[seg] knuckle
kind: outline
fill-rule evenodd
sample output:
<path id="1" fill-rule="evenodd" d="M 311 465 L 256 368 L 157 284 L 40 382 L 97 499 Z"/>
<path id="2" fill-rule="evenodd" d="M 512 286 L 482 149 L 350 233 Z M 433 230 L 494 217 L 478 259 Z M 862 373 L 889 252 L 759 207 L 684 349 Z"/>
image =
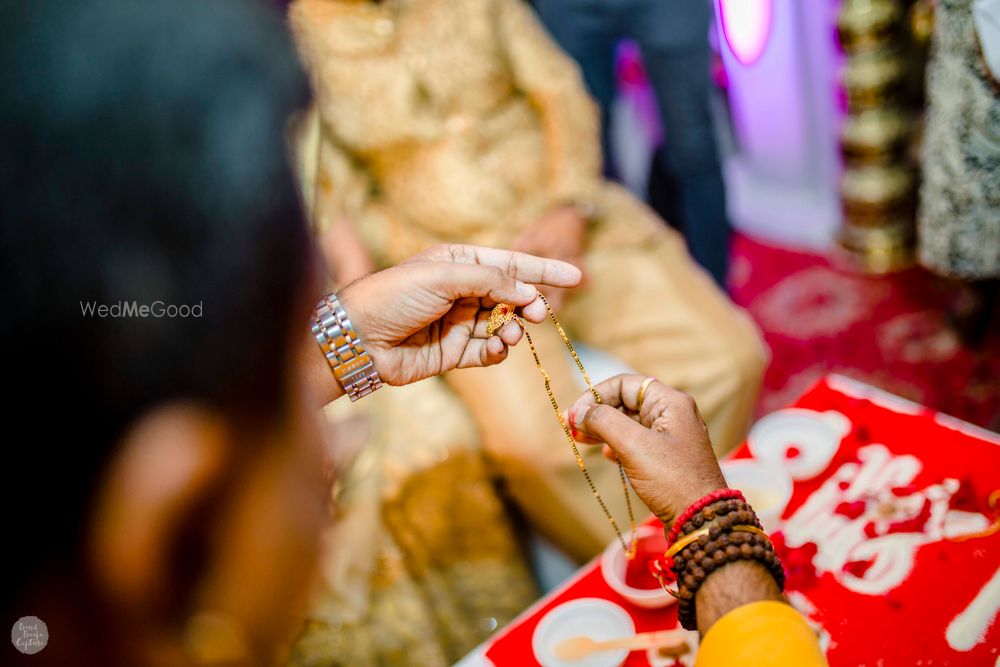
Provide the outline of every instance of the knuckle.
<path id="1" fill-rule="evenodd" d="M 684 409 L 690 409 L 694 404 L 694 399 L 690 394 L 672 387 L 664 387 L 663 397 L 666 403 L 673 407 Z"/>
<path id="2" fill-rule="evenodd" d="M 453 262 L 468 263 L 470 259 L 470 251 L 468 247 L 464 245 L 451 243 L 453 244 L 441 244 L 434 246 L 433 250 L 451 258 Z"/>
<path id="3" fill-rule="evenodd" d="M 504 285 L 510 281 L 509 275 L 500 268 L 499 267 L 491 266 L 489 268 L 490 280 L 494 282 L 498 285 Z"/>
<path id="4" fill-rule="evenodd" d="M 600 405 L 592 405 L 585 414 L 583 421 L 586 426 L 599 426 L 604 421 L 605 415 L 604 411 L 608 406 Z"/>
<path id="5" fill-rule="evenodd" d="M 650 431 L 658 435 L 666 434 L 669 430 L 670 422 L 664 415 L 660 414 L 653 421 L 650 426 Z"/>
<path id="6" fill-rule="evenodd" d="M 519 252 L 511 252 L 508 256 L 507 263 L 507 267 L 505 275 L 510 276 L 516 275 L 520 254 Z"/>

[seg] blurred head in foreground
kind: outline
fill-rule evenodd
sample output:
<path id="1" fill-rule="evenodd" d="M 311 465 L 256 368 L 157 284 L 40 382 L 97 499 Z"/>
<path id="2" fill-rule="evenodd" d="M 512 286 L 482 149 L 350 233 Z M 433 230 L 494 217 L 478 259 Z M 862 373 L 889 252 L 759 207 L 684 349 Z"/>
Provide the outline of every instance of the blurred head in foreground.
<path id="1" fill-rule="evenodd" d="M 311 573 L 321 504 L 317 440 L 297 369 L 314 290 L 313 259 L 283 141 L 288 116 L 305 101 L 306 88 L 280 16 L 270 3 L 233 0 L 155 2 L 96 0 L 68 3 L 36 0 L 5 4 L 0 11 L 0 95 L 0 281 L 8 295 L 0 322 L 4 351 L 15 360 L 7 381 L 8 447 L 1 480 L 11 518 L 4 603 L 8 623 L 32 614 L 48 624 L 49 646 L 31 657 L 5 651 L 32 664 L 170 665 L 224 658 L 262 662 L 284 638 Z"/>

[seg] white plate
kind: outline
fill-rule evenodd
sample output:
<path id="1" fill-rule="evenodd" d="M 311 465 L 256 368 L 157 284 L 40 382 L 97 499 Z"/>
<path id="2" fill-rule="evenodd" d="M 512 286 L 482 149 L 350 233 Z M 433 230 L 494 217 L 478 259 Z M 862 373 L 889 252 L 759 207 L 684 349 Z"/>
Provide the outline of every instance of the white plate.
<path id="1" fill-rule="evenodd" d="M 792 479 L 783 467 L 751 459 L 731 459 L 720 464 L 728 486 L 742 491 L 747 501 L 753 508 L 765 532 L 774 533 L 780 526 L 781 518 L 791 498 L 793 491 Z"/>
<path id="2" fill-rule="evenodd" d="M 628 655 L 628 650 L 602 652 L 593 654 L 582 660 L 566 661 L 559 659 L 555 653 L 555 647 L 565 640 L 583 636 L 599 641 L 628 637 L 636 634 L 633 620 L 623 608 L 606 600 L 594 598 L 584 598 L 565 603 L 551 610 L 539 623 L 533 635 L 532 646 L 536 659 L 545 667 L 618 667 Z"/>
<path id="3" fill-rule="evenodd" d="M 778 411 L 761 419 L 751 429 L 748 438 L 749 448 L 755 459 L 771 465 L 783 467 L 796 480 L 805 480 L 813 478 L 823 472 L 838 449 L 843 438 L 851 429 L 851 421 L 844 415 L 836 411 L 819 412 L 806 409 L 791 408 Z M 798 456 L 788 457 L 789 449 L 794 446 L 798 451 Z"/>

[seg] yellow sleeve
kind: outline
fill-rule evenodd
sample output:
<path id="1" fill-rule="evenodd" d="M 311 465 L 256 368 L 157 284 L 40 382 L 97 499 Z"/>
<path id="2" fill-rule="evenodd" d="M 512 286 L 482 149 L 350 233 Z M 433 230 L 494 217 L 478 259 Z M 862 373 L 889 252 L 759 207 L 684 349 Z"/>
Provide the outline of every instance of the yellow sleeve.
<path id="1" fill-rule="evenodd" d="M 550 191 L 553 204 L 591 200 L 599 184 L 601 165 L 599 114 L 596 105 L 587 93 L 576 63 L 553 42 L 532 11 L 523 0 L 498 0 L 498 28 L 515 84 L 528 98 L 539 112 L 544 128 Z"/>
<path id="2" fill-rule="evenodd" d="M 744 665 L 758 667 L 827 667 L 827 661 L 819 646 L 816 634 L 799 613 L 786 603 L 773 601 L 761 601 L 741 606 L 725 615 L 713 625 L 703 639 L 699 648 L 695 667 L 736 667 Z"/>

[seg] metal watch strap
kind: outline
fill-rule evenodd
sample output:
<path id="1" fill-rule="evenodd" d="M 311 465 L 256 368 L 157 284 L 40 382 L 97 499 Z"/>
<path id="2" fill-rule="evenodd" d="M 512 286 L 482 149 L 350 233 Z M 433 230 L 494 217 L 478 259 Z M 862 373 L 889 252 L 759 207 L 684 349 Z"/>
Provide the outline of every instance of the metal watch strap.
<path id="1" fill-rule="evenodd" d="M 340 304 L 335 294 L 331 293 L 321 299 L 314 313 L 315 321 L 311 328 L 312 333 L 324 354 L 336 378 L 341 384 L 352 402 L 377 390 L 383 384 L 357 333 L 354 329 L 346 312 Z"/>

